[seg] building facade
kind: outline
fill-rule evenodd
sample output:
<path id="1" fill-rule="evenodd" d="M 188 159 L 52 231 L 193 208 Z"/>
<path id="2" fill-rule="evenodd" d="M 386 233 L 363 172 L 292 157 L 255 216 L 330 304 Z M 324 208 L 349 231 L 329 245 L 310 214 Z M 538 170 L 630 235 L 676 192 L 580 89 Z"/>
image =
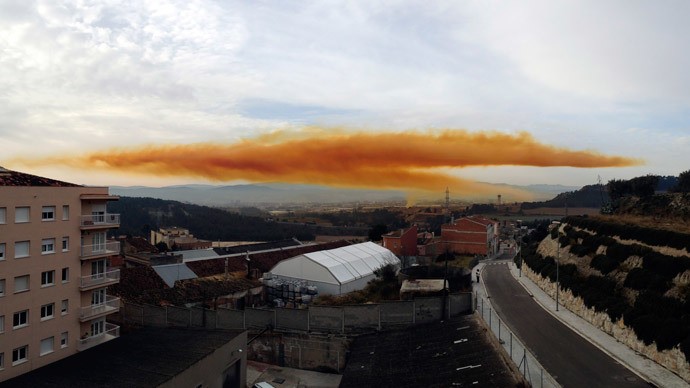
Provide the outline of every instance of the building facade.
<path id="1" fill-rule="evenodd" d="M 106 316 L 119 310 L 119 299 L 107 295 L 107 287 L 119 281 L 119 270 L 109 270 L 109 258 L 119 254 L 119 242 L 111 242 L 106 239 L 107 230 L 119 227 L 119 215 L 106 213 L 106 202 L 118 198 L 109 194 L 107 187 L 87 187 L 8 170 L 0 168 L 0 381 L 4 381 L 119 336 L 119 327 L 106 322 Z"/>
<path id="2" fill-rule="evenodd" d="M 498 221 L 491 220 L 484 217 L 474 216 L 460 218 L 449 223 L 441 226 L 441 242 L 445 250 L 452 252 L 463 254 L 477 254 L 491 257 L 497 255 L 499 248 L 499 225 Z"/>
<path id="3" fill-rule="evenodd" d="M 398 256 L 416 256 L 418 252 L 417 246 L 418 236 L 417 226 L 413 226 L 407 229 L 403 229 L 387 233 L 382 236 L 383 242 L 383 246 Z"/>

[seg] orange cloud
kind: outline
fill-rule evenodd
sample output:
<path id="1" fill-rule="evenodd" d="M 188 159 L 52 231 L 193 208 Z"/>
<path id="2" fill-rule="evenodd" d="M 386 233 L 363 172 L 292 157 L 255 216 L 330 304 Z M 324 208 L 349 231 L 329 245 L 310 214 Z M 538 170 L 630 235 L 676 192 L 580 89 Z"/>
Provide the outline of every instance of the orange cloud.
<path id="1" fill-rule="evenodd" d="M 470 132 L 462 130 L 387 132 L 367 133 L 363 132 L 327 131 L 313 128 L 296 136 L 288 132 L 278 132 L 234 143 L 203 143 L 183 145 L 154 145 L 123 149 L 113 149 L 75 156 L 60 156 L 36 159 L 16 159 L 11 162 L 34 166 L 57 164 L 77 168 L 85 166 L 142 175 L 203 178 L 216 181 L 245 180 L 257 182 L 276 181 L 291 183 L 306 183 L 345 187 L 360 187 L 442 192 L 448 186 L 453 193 L 463 195 L 496 193 L 496 188 L 491 185 L 474 182 L 433 170 L 442 167 L 459 168 L 474 166 L 488 166 L 511 165 L 548 167 L 563 166 L 588 168 L 595 167 L 620 167 L 641 164 L 640 160 L 617 156 L 609 156 L 591 151 L 576 151 L 542 144 L 525 132 L 510 134 L 495 132 Z M 516 198 L 525 198 L 525 193 L 501 187 L 501 191 Z"/>

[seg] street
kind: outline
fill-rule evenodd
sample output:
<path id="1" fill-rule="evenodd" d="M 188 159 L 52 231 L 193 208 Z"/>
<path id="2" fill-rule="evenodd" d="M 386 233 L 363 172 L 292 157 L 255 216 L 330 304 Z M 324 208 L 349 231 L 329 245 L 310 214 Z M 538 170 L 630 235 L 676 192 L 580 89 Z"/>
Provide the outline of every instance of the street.
<path id="1" fill-rule="evenodd" d="M 493 306 L 498 314 L 518 337 L 526 344 L 539 361 L 560 384 L 566 387 L 646 387 L 650 386 L 632 372 L 566 326 L 542 308 L 516 280 L 510 273 L 505 261 L 496 261 L 487 264 L 482 271 L 482 279 Z"/>

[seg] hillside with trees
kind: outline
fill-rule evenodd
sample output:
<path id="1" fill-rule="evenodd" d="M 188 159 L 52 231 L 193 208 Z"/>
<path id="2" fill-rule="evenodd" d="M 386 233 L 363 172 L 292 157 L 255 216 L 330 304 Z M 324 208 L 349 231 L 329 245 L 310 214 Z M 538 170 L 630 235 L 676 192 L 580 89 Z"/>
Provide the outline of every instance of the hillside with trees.
<path id="1" fill-rule="evenodd" d="M 119 229 L 114 230 L 114 234 L 149 237 L 150 231 L 167 226 L 176 226 L 188 229 L 197 238 L 214 241 L 270 241 L 294 238 L 305 241 L 313 240 L 316 234 L 333 236 L 358 234 L 366 236 L 368 228 L 328 227 L 310 224 L 269 221 L 263 218 L 243 215 L 229 212 L 222 209 L 152 198 L 143 198 L 121 197 L 119 201 L 114 201 L 108 204 L 108 212 L 121 214 L 121 223 Z"/>

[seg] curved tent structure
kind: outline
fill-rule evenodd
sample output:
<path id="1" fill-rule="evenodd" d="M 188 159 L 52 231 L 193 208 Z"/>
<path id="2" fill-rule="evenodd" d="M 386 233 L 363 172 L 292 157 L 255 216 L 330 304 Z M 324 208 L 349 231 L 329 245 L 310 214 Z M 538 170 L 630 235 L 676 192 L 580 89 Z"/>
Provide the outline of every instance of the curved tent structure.
<path id="1" fill-rule="evenodd" d="M 401 262 L 390 250 L 372 242 L 367 242 L 334 249 L 303 254 L 282 261 L 272 268 L 271 275 L 277 278 L 290 281 L 305 281 L 307 285 L 317 286 L 319 294 L 333 294 L 338 295 L 364 288 L 369 281 L 375 278 L 374 271 L 388 264 L 393 264 L 398 270 Z"/>

